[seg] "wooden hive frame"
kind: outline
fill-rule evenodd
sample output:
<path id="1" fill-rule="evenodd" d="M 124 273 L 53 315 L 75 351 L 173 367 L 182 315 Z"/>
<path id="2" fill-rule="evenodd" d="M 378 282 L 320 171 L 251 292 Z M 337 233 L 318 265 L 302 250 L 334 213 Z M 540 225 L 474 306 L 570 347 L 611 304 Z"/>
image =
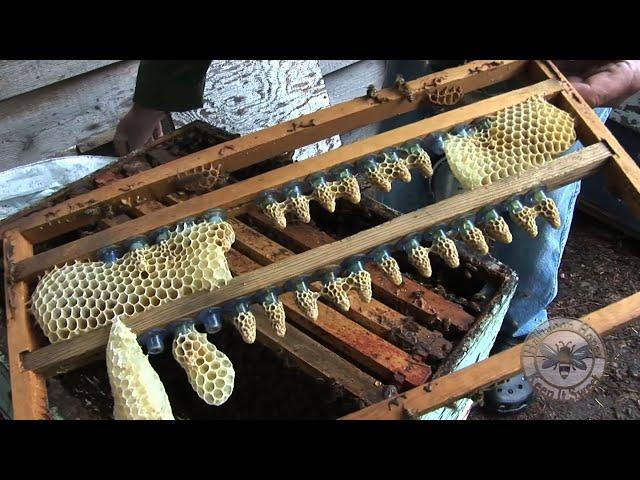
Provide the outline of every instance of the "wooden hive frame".
<path id="1" fill-rule="evenodd" d="M 3 227 L 7 323 L 14 418 L 40 419 L 46 417 L 46 377 L 79 367 L 104 352 L 109 330 L 105 327 L 59 343 L 42 346 L 28 314 L 28 283 L 53 266 L 90 258 L 100 248 L 216 208 L 225 208 L 230 218 L 249 211 L 253 200 L 265 189 L 276 188 L 320 170 L 355 161 L 364 156 L 440 130 L 449 130 L 540 94 L 575 118 L 577 135 L 586 148 L 557 159 L 545 165 L 398 217 L 385 223 L 342 240 L 290 256 L 233 278 L 226 287 L 210 292 L 197 293 L 164 306 L 161 310 L 141 313 L 127 323 L 134 332 L 141 333 L 190 316 L 204 308 L 247 295 L 367 251 L 412 233 L 419 232 L 541 186 L 551 190 L 581 178 L 604 167 L 615 190 L 640 217 L 640 170 L 555 66 L 549 61 L 476 61 L 406 83 L 412 99 L 394 89 L 380 91 L 376 100 L 364 96 L 186 156 L 174 162 L 120 180 L 19 219 Z M 198 168 L 216 166 L 231 172 L 316 141 L 419 108 L 434 90 L 457 87 L 466 93 L 517 77 L 526 81 L 527 86 L 469 104 L 334 150 L 303 162 L 291 164 L 157 210 L 147 207 L 172 196 L 179 176 Z M 464 397 L 519 371 L 519 346 L 474 365 L 431 382 L 429 390 L 419 385 L 388 401 L 381 401 L 351 414 L 345 418 L 401 418 L 417 416 Z M 34 246 L 99 220 L 107 209 L 124 205 L 145 215 L 34 255 Z M 635 294 L 585 317 L 602 334 L 640 317 L 640 293 Z"/>

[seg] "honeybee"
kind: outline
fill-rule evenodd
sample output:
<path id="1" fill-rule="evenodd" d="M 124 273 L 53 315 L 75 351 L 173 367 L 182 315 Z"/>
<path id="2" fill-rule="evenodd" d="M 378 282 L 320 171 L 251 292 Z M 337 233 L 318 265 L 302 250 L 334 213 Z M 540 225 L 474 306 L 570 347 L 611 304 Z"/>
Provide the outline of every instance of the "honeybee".
<path id="1" fill-rule="evenodd" d="M 555 346 L 555 350 L 545 344 L 541 344 L 540 349 L 546 359 L 542 364 L 542 369 L 547 369 L 553 367 L 554 370 L 558 369 L 560 375 L 563 380 L 567 378 L 572 369 L 587 370 L 587 365 L 583 360 L 587 358 L 593 358 L 589 345 L 584 345 L 576 350 L 571 341 L 565 342 L 559 341 Z"/>

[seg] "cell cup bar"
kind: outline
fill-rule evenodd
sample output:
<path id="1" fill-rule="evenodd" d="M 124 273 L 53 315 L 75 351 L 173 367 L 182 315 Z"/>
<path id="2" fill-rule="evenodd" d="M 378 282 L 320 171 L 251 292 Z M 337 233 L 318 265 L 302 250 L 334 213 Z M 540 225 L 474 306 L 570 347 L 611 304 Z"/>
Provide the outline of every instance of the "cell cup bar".
<path id="1" fill-rule="evenodd" d="M 350 308 L 348 291 L 355 289 L 365 302 L 371 301 L 371 277 L 364 267 L 368 261 L 378 265 L 394 284 L 399 285 L 403 279 L 397 262 L 392 256 L 393 252 L 404 251 L 410 263 L 426 278 L 433 274 L 429 254 L 439 256 L 449 268 L 459 267 L 458 249 L 451 238 L 458 238 L 482 255 L 489 251 L 483 232 L 473 224 L 481 224 L 488 235 L 498 241 L 509 243 L 512 237 L 507 224 L 498 212 L 504 211 L 531 236 L 537 236 L 536 216 L 542 202 L 552 203 L 548 210 L 555 214 L 552 220 L 543 215 L 556 229 L 560 226 L 559 216 L 552 202 L 539 187 L 523 199 L 534 206 L 524 206 L 519 198 L 513 198 L 502 205 L 486 207 L 476 218 L 472 213 L 456 220 L 449 225 L 441 225 L 425 233 L 412 234 L 395 243 L 380 246 L 365 255 L 359 254 L 346 260 L 340 265 L 324 268 L 308 276 L 285 283 L 284 291 L 292 291 L 298 305 L 308 318 L 315 321 L 318 315 L 318 299 L 323 296 L 346 313 Z M 283 189 L 286 200 L 280 203 L 275 200 L 276 192 L 269 190 L 259 197 L 257 204 L 281 228 L 287 228 L 284 214 L 292 204 L 299 220 L 310 222 L 309 199 L 317 199 L 326 210 L 335 211 L 335 201 L 341 194 L 356 204 L 360 200 L 359 187 L 351 166 L 342 164 L 330 176 L 320 172 L 311 176 L 305 181 L 287 185 Z M 443 157 L 446 132 L 435 132 L 422 139 L 414 139 L 397 148 L 387 149 L 376 155 L 371 155 L 360 161 L 359 171 L 371 180 L 382 179 L 389 185 L 376 180 L 371 183 L 387 191 L 391 189 L 393 180 L 411 181 L 410 168 L 418 168 L 426 177 L 432 173 L 430 158 Z M 207 333 L 215 333 L 222 328 L 222 312 L 226 313 L 247 343 L 255 341 L 255 319 L 249 308 L 252 303 L 261 304 L 279 336 L 283 336 L 286 330 L 284 308 L 278 297 L 278 292 L 283 293 L 281 289 L 269 288 L 252 296 L 234 300 L 221 308 L 211 307 L 200 312 L 193 318 L 185 321 L 203 325 Z M 176 325 L 171 325 L 165 329 L 153 329 L 139 337 L 151 355 L 164 352 L 164 338 L 175 332 Z M 135 236 L 124 242 L 125 250 L 129 252 L 150 246 L 149 240 L 157 245 L 170 238 L 170 229 L 166 226 L 151 232 L 148 239 L 144 236 Z M 467 136 L 489 125 L 486 119 L 478 119 L 470 125 L 464 124 L 453 128 L 450 135 Z M 110 245 L 97 252 L 97 259 L 106 263 L 114 262 L 123 251 L 116 245 Z M 213 209 L 205 213 L 200 220 L 217 223 L 226 220 L 222 209 Z M 187 227 L 195 224 L 199 219 L 189 216 L 176 224 L 180 227 Z M 355 185 L 358 192 L 357 199 L 343 192 L 349 191 L 349 185 L 342 185 L 345 181 Z M 323 285 L 320 292 L 313 292 L 309 285 L 317 280 Z M 303 195 L 305 184 L 314 189 L 310 196 Z M 334 197 L 329 197 L 331 187 L 336 187 Z M 304 206 L 302 214 L 299 207 Z M 427 248 L 422 242 L 430 244 Z"/>
<path id="2" fill-rule="evenodd" d="M 437 232 L 439 226 L 451 224 L 470 215 L 494 206 L 513 201 L 517 196 L 529 193 L 539 197 L 541 187 L 550 190 L 580 179 L 593 172 L 611 158 L 613 152 L 602 142 L 589 146 L 578 152 L 563 156 L 538 167 L 469 192 L 465 192 L 435 204 L 407 214 L 380 225 L 339 241 L 305 252 L 234 278 L 225 286 L 213 291 L 196 293 L 167 304 L 163 308 L 142 312 L 125 322 L 138 334 L 167 327 L 174 322 L 191 318 L 207 308 L 232 304 L 235 299 L 260 294 L 270 288 L 293 285 L 297 289 L 300 282 L 294 281 L 306 275 L 313 275 L 332 265 L 338 265 L 358 254 L 367 254 L 372 259 L 387 259 L 390 257 L 379 251 L 381 246 L 396 245 L 410 235 Z M 103 328 L 69 340 L 47 346 L 22 356 L 25 368 L 43 373 L 51 373 L 61 368 L 77 365 L 79 359 L 103 349 L 107 339 L 107 331 Z M 519 204 L 511 208 L 518 210 Z"/>

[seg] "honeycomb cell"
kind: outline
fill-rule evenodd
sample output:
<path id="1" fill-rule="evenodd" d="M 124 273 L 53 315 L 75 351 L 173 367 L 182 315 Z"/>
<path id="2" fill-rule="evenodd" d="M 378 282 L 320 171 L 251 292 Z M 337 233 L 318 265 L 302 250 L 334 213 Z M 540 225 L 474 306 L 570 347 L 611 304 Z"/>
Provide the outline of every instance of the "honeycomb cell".
<path id="1" fill-rule="evenodd" d="M 347 176 L 339 180 L 319 183 L 314 189 L 311 197 L 319 203 L 323 208 L 332 213 L 335 212 L 336 202 L 337 198 L 347 198 L 352 204 L 358 204 L 361 199 L 361 194 L 359 185 L 355 176 Z"/>
<path id="2" fill-rule="evenodd" d="M 464 188 L 471 189 L 490 184 L 505 176 L 496 173 L 501 167 L 498 153 L 503 152 L 509 165 L 514 166 L 514 171 L 524 171 L 535 166 L 540 166 L 567 150 L 576 140 L 574 122 L 569 114 L 550 104 L 542 96 L 535 96 L 520 104 L 509 107 L 499 112 L 489 120 L 491 128 L 478 131 L 466 136 L 448 135 L 444 142 L 444 148 L 449 164 L 454 175 Z"/>
<path id="3" fill-rule="evenodd" d="M 376 167 L 372 168 L 367 171 L 367 177 L 371 184 L 385 192 L 390 192 L 392 187 L 392 182 L 394 179 L 398 179 L 406 183 L 410 182 L 412 178 L 406 160 L 397 158 L 395 155 L 384 155 L 384 159 L 378 163 Z"/>
<path id="4" fill-rule="evenodd" d="M 107 370 L 114 400 L 114 420 L 174 420 L 168 397 L 159 376 L 152 367 L 137 341 L 136 336 L 119 318 L 115 318 L 112 323 L 106 351 L 106 358 Z"/>
<path id="5" fill-rule="evenodd" d="M 533 208 L 524 206 L 524 207 L 516 209 L 510 209 L 510 216 L 513 221 L 525 231 L 528 235 L 532 237 L 536 237 L 538 233 L 538 228 L 536 223 L 537 211 Z"/>
<path id="6" fill-rule="evenodd" d="M 381 269 L 389 278 L 393 283 L 393 284 L 398 286 L 403 283 L 403 277 L 399 266 L 396 260 L 393 257 L 389 256 L 381 260 L 378 264 Z"/>
<path id="7" fill-rule="evenodd" d="M 456 268 L 460 265 L 458 252 L 456 247 L 454 241 L 448 238 L 444 235 L 437 235 L 434 239 L 430 249 L 431 252 L 443 259 L 446 265 L 451 268 Z"/>
<path id="8" fill-rule="evenodd" d="M 231 394 L 234 386 L 235 372 L 229 359 L 224 353 L 217 349 L 215 345 L 208 341 L 206 334 L 198 332 L 193 324 L 184 324 L 179 327 L 173 342 L 172 351 L 175 359 L 185 371 L 190 384 L 199 397 L 204 400 L 207 404 L 217 406 L 221 405 L 227 401 Z M 216 383 L 223 386 L 220 388 L 215 388 Z"/>
<path id="9" fill-rule="evenodd" d="M 108 264 L 101 262 L 77 262 L 54 268 L 41 279 L 32 296 L 32 311 L 37 322 L 52 343 L 73 337 L 85 331 L 89 331 L 111 322 L 116 316 L 123 315 L 131 316 L 197 291 L 210 290 L 224 286 L 231 277 L 225 256 L 235 238 L 232 228 L 227 222 L 211 223 L 206 221 L 196 224 L 181 225 L 171 232 L 165 242 L 133 251 Z M 166 273 L 166 278 L 161 281 L 149 275 L 149 263 L 159 252 L 163 252 L 162 261 L 156 264 L 155 271 Z M 63 318 L 65 323 L 51 323 L 47 318 Z"/>
<path id="10" fill-rule="evenodd" d="M 278 336 L 284 337 L 286 332 L 286 316 L 283 303 L 279 300 L 274 302 L 263 302 L 262 305 L 264 309 L 267 316 L 271 322 L 271 326 L 275 331 Z"/>
<path id="11" fill-rule="evenodd" d="M 250 344 L 254 343 L 256 338 L 256 320 L 254 314 L 250 311 L 245 311 L 237 313 L 232 319 L 233 324 L 241 335 L 244 342 Z"/>
<path id="12" fill-rule="evenodd" d="M 482 232 L 482 231 L 469 222 L 469 223 L 459 230 L 460 239 L 466 244 L 475 250 L 479 253 L 483 255 L 489 253 L 489 248 Z"/>
<path id="13" fill-rule="evenodd" d="M 429 248 L 422 246 L 418 246 L 411 249 L 408 253 L 408 259 L 411 264 L 416 268 L 421 275 L 427 278 L 431 277 L 432 273 L 432 269 L 429 257 Z"/>
<path id="14" fill-rule="evenodd" d="M 317 321 L 319 312 L 318 309 L 318 298 L 320 297 L 320 293 L 309 290 L 303 291 L 295 291 L 295 299 L 297 304 L 303 312 L 307 318 L 313 321 Z"/>
<path id="15" fill-rule="evenodd" d="M 497 215 L 493 218 L 490 218 L 485 221 L 483 228 L 485 233 L 491 238 L 502 243 L 511 243 L 512 239 L 512 235 L 508 225 L 502 216 Z"/>

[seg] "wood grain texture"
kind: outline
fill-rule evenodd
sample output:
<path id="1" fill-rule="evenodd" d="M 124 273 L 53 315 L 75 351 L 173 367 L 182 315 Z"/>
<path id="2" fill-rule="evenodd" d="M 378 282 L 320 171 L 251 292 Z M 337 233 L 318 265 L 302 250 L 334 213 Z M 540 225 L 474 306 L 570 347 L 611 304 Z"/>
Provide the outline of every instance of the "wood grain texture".
<path id="1" fill-rule="evenodd" d="M 118 121 L 130 107 L 137 73 L 138 61 L 123 61 L 108 66 L 88 74 L 75 77 L 0 102 L 0 171 L 41 160 L 60 151 L 65 150 L 90 136 L 97 135 L 114 128 Z"/>
<path id="2" fill-rule="evenodd" d="M 331 104 L 337 104 L 366 94 L 368 85 L 373 84 L 380 91 L 384 82 L 387 71 L 388 61 L 384 60 L 362 60 L 349 65 L 339 70 L 330 73 L 325 76 L 324 80 Z"/>
<path id="3" fill-rule="evenodd" d="M 324 80 L 329 97 L 332 105 L 364 95 L 367 90 L 368 85 L 372 84 L 379 90 L 383 87 L 389 62 L 385 60 L 362 60 L 358 62 L 347 65 L 340 69 L 325 75 Z M 361 139 L 377 134 L 380 130 L 380 124 L 376 123 L 345 132 L 339 136 L 343 144 L 349 144 Z"/>
<path id="4" fill-rule="evenodd" d="M 485 206 L 501 203 L 515 195 L 531 191 L 534 187 L 544 186 L 551 190 L 581 178 L 602 166 L 611 156 L 611 151 L 603 144 L 596 144 L 575 153 L 561 157 L 545 165 L 496 182 L 490 185 L 457 195 L 341 240 L 294 256 L 232 279 L 226 286 L 212 292 L 200 292 L 164 305 L 163 309 L 143 312 L 125 323 L 137 334 L 158 327 L 163 327 L 174 321 L 191 316 L 207 307 L 221 304 L 238 297 L 248 295 L 274 285 L 280 285 L 286 281 L 304 274 L 311 273 L 324 266 L 339 263 L 343 260 L 358 253 L 367 252 L 379 245 L 397 240 L 411 233 L 425 231 L 434 226 L 450 222 L 464 214 L 477 211 Z M 26 355 L 23 360 L 26 368 L 40 372 L 71 365 L 77 360 L 105 347 L 108 335 L 108 328 L 101 328 L 60 343 L 49 345 Z M 144 220 L 157 214 L 153 213 L 105 231 L 127 226 L 136 220 Z M 188 201 L 162 211 L 185 205 Z"/>
<path id="5" fill-rule="evenodd" d="M 16 221 L 13 227 L 19 231 L 32 242 L 40 242 L 72 230 L 93 220 L 83 213 L 99 205 L 118 205 L 121 200 L 139 195 L 159 199 L 173 192 L 173 183 L 178 175 L 196 168 L 221 166 L 224 170 L 231 172 L 327 137 L 419 108 L 421 94 L 412 102 L 407 101 L 394 89 L 387 89 L 381 92 L 389 101 L 381 103 L 362 97 L 300 117 L 294 122 L 287 122 L 215 146 L 183 157 L 179 160 L 138 174 L 133 177 L 113 182 L 96 190 L 34 213 L 28 217 Z M 520 73 L 529 63 L 524 61 L 475 61 L 460 67 L 419 78 L 409 83 L 410 88 L 420 91 L 423 86 L 437 82 L 442 87 L 449 85 L 459 85 L 467 92 L 508 79 Z M 294 124 L 313 125 L 313 128 L 294 128 Z M 544 93 L 545 85 L 553 89 L 551 85 L 543 84 L 533 88 L 542 88 L 537 93 Z"/>
<path id="6" fill-rule="evenodd" d="M 245 206 L 264 190 L 279 187 L 291 181 L 303 178 L 319 170 L 327 170 L 340 164 L 356 161 L 364 156 L 427 134 L 437 130 L 447 130 L 458 124 L 493 113 L 508 106 L 518 104 L 534 95 L 551 96 L 561 88 L 560 83 L 552 79 L 537 84 L 494 97 L 401 127 L 315 157 L 308 161 L 294 163 L 219 189 L 118 226 L 91 235 L 39 254 L 18 264 L 16 268 L 17 279 L 25 279 L 47 269 L 74 259 L 83 260 L 102 247 L 125 240 L 131 236 L 149 232 L 159 227 L 172 224 L 187 216 L 196 216 L 213 207 L 230 209 Z M 95 207 L 96 202 L 93 196 L 97 190 L 88 194 L 78 196 L 71 202 L 72 208 L 86 208 L 88 201 L 90 206 Z M 136 185 L 136 179 L 146 171 L 125 179 L 130 186 Z M 56 212 L 66 207 L 58 206 L 49 210 Z M 118 179 L 105 187 L 120 184 Z M 46 215 L 43 210 L 34 215 Z M 128 195 L 126 188 L 120 195 Z M 158 166 L 148 172 L 163 168 Z"/>
<path id="7" fill-rule="evenodd" d="M 402 396 L 381 402 L 343 417 L 344 420 L 402 419 L 408 417 L 419 417 L 428 412 L 470 395 L 516 374 L 522 370 L 520 359 L 522 344 L 492 356 L 485 360 L 431 382 L 428 389 L 418 387 L 406 392 Z M 598 334 L 604 335 L 633 321 L 640 318 L 640 291 L 617 302 L 582 317 Z"/>
<path id="8" fill-rule="evenodd" d="M 319 377 L 331 381 L 335 381 L 352 394 L 370 404 L 382 400 L 381 388 L 375 386 L 376 380 L 372 377 L 321 344 L 312 339 L 293 325 L 288 325 L 285 337 L 278 337 L 271 327 L 263 312 L 258 308 L 252 308 L 257 320 L 257 341 L 274 351 L 284 351 L 301 370 L 315 378 Z"/>
<path id="9" fill-rule="evenodd" d="M 9 362 L 11 379 L 11 391 L 13 418 L 17 420 L 35 420 L 48 418 L 47 393 L 45 380 L 43 376 L 23 368 L 21 357 L 22 353 L 36 350 L 39 346 L 27 309 L 27 303 L 29 296 L 28 285 L 24 282 L 12 282 L 11 267 L 14 262 L 31 255 L 33 250 L 30 244 L 15 231 L 9 231 L 4 238 L 5 297 L 7 337 Z"/>
<path id="10" fill-rule="evenodd" d="M 322 74 L 326 77 L 327 75 L 361 61 L 363 60 L 318 60 L 319 64 Z"/>
<path id="11" fill-rule="evenodd" d="M 2 100 L 35 90 L 42 87 L 68 79 L 117 62 L 119 60 L 0 60 L 0 100 Z"/>
<path id="12" fill-rule="evenodd" d="M 319 109 L 329 106 L 329 99 L 323 80 L 323 75 L 317 60 L 213 60 L 208 71 L 204 91 L 204 105 L 201 109 L 171 114 L 177 128 L 196 120 L 201 120 L 228 131 L 245 135 L 314 112 Z M 335 135 L 328 139 L 297 149 L 293 156 L 293 160 L 302 160 L 340 146 L 340 139 Z"/>

